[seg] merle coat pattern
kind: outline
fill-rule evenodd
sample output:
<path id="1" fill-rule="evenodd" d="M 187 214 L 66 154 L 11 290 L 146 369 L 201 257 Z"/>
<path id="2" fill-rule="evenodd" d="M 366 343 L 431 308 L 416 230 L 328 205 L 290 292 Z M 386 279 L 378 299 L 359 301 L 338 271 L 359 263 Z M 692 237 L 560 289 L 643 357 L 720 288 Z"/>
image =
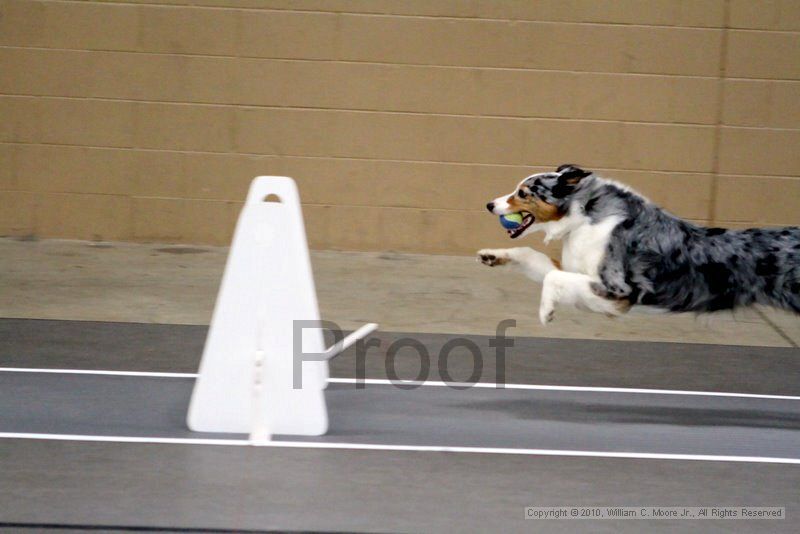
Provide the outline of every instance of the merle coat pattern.
<path id="1" fill-rule="evenodd" d="M 524 232 L 510 232 L 513 238 L 539 229 L 566 241 L 581 228 L 604 225 L 609 228 L 597 263 L 585 269 L 589 288 L 595 296 L 622 304 L 615 310 L 621 313 L 633 305 L 644 305 L 674 312 L 704 312 L 729 309 L 756 304 L 768 305 L 800 313 L 800 227 L 736 230 L 701 227 L 672 215 L 623 185 L 602 178 L 573 165 L 563 165 L 554 172 L 537 174 L 524 179 L 517 191 L 507 198 L 500 197 L 486 206 L 491 212 L 500 214 L 522 211 L 526 216 Z M 515 262 L 526 264 L 518 249 L 480 251 L 482 262 L 492 265 Z M 577 296 L 572 303 L 596 311 L 589 296 Z M 546 286 L 548 273 L 558 267 L 555 262 L 541 277 Z M 497 259 L 487 261 L 487 254 Z"/>

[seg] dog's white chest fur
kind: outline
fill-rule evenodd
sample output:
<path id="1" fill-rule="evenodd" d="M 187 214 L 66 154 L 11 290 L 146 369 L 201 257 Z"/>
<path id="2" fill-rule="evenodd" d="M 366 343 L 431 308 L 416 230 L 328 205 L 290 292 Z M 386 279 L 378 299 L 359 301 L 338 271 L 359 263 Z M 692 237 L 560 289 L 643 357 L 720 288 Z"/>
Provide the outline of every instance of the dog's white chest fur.
<path id="1" fill-rule="evenodd" d="M 580 217 L 580 220 L 573 220 L 573 228 L 563 237 L 562 260 L 562 266 L 565 271 L 587 274 L 592 277 L 598 276 L 600 265 L 605 255 L 612 230 L 622 221 L 621 217 L 611 217 L 592 225 L 589 218 L 583 215 L 575 216 L 570 215 L 569 218 Z"/>

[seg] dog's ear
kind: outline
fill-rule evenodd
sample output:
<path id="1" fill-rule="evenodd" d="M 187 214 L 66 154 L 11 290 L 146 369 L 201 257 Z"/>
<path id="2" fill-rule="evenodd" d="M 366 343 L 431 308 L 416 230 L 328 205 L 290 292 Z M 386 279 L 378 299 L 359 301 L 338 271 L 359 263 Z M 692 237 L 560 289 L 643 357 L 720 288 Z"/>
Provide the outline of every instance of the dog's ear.
<path id="1" fill-rule="evenodd" d="M 571 186 L 575 186 L 584 178 L 591 175 L 592 171 L 587 171 L 573 164 L 564 164 L 555 169 L 559 174 L 559 183 Z"/>

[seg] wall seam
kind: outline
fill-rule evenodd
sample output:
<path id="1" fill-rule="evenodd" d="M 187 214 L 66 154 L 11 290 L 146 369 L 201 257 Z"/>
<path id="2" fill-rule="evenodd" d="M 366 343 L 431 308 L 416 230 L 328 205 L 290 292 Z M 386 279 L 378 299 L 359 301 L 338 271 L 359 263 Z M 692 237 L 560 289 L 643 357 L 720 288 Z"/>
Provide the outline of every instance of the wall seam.
<path id="1" fill-rule="evenodd" d="M 138 2 L 95 0 L 38 0 L 44 4 L 97 4 L 109 6 L 128 8 L 142 7 L 154 9 L 175 10 L 216 11 L 264 13 L 334 16 L 341 15 L 369 18 L 386 18 L 459 21 L 470 22 L 523 23 L 536 24 L 598 26 L 655 28 L 697 30 L 720 30 L 719 26 L 709 25 L 676 23 L 618 22 L 607 20 L 602 21 L 572 20 L 543 20 L 536 18 L 495 17 L 476 15 L 472 16 L 368 11 L 356 11 L 321 9 L 303 9 L 279 7 L 232 6 L 228 5 L 198 5 L 188 2 L 184 4 L 166 3 L 154 1 L 146 2 Z M 774 30 L 786 32 L 796 32 L 799 30 Z M 761 28 L 747 28 L 760 32 Z"/>
<path id="2" fill-rule="evenodd" d="M 473 64 L 467 65 L 431 63 L 419 63 L 399 61 L 383 61 L 335 58 L 308 58 L 285 56 L 258 56 L 238 54 L 214 54 L 195 52 L 186 52 L 147 50 L 135 50 L 120 48 L 81 48 L 1 44 L 0 48 L 7 49 L 24 49 L 44 51 L 57 51 L 114 53 L 192 57 L 211 59 L 231 59 L 298 62 L 338 63 L 364 65 L 374 65 L 394 67 L 399 66 L 425 68 L 436 68 L 497 71 L 521 71 L 586 74 L 634 76 L 650 76 L 687 78 L 716 79 L 717 76 L 710 74 L 659 72 L 619 72 L 612 70 L 601 71 L 573 69 L 566 68 L 561 69 L 538 67 L 506 66 L 497 66 Z M 722 33 L 719 29 L 715 31 Z"/>
<path id="3" fill-rule="evenodd" d="M 505 167 L 512 168 L 546 169 L 560 165 L 563 161 L 555 160 L 532 163 L 528 162 L 512 163 L 504 163 L 480 161 L 437 160 L 342 156 L 327 154 L 269 153 L 259 152 L 240 152 L 185 149 L 120 146 L 105 146 L 84 144 L 22 141 L 8 141 L 0 140 L 0 144 L 26 146 L 37 146 L 129 151 L 186 154 L 201 154 L 219 156 L 241 156 L 262 158 L 267 157 L 345 160 L 371 162 L 385 162 L 419 164 L 433 164 L 471 166 Z M 672 175 L 679 174 L 711 176 L 712 171 L 671 169 L 655 170 L 647 168 L 596 166 L 595 171 L 621 171 L 664 174 Z M 753 175 L 757 176 L 771 176 L 769 175 Z"/>
<path id="4" fill-rule="evenodd" d="M 37 100 L 38 99 L 77 101 L 94 101 L 124 104 L 207 108 L 212 107 L 236 110 L 240 109 L 257 110 L 284 111 L 339 112 L 344 113 L 442 117 L 453 118 L 499 120 L 510 120 L 527 122 L 544 121 L 553 121 L 575 123 L 596 123 L 644 125 L 711 129 L 716 126 L 717 118 L 709 122 L 671 122 L 652 120 L 641 120 L 598 118 L 577 118 L 564 116 L 542 115 L 527 115 L 471 113 L 402 110 L 398 109 L 358 108 L 290 105 L 260 104 L 233 102 L 188 101 L 133 98 L 122 98 L 102 96 L 85 96 L 0 92 L 0 98 Z M 746 128 L 762 130 L 785 130 L 798 131 L 800 128 L 782 128 L 776 127 L 762 128 L 739 126 L 738 128 Z"/>
<path id="5" fill-rule="evenodd" d="M 720 158 L 722 130 L 722 125 L 724 120 L 725 96 L 725 84 L 727 65 L 727 57 L 731 7 L 730 0 L 725 0 L 723 8 L 723 26 L 721 36 L 717 99 L 718 103 L 714 137 L 710 195 L 709 202 L 709 219 L 713 225 L 717 223 L 719 178 L 720 174 Z"/>

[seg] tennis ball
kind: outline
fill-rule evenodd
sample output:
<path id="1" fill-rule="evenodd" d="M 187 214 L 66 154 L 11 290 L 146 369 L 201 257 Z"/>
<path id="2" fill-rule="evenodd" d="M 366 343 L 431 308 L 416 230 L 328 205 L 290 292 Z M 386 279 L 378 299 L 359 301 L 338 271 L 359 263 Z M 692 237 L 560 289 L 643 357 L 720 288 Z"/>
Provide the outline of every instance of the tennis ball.
<path id="1" fill-rule="evenodd" d="M 504 215 L 500 215 L 500 222 L 503 227 L 507 229 L 513 229 L 517 228 L 521 225 L 523 220 L 523 216 L 519 213 L 512 213 L 514 214 Z"/>

